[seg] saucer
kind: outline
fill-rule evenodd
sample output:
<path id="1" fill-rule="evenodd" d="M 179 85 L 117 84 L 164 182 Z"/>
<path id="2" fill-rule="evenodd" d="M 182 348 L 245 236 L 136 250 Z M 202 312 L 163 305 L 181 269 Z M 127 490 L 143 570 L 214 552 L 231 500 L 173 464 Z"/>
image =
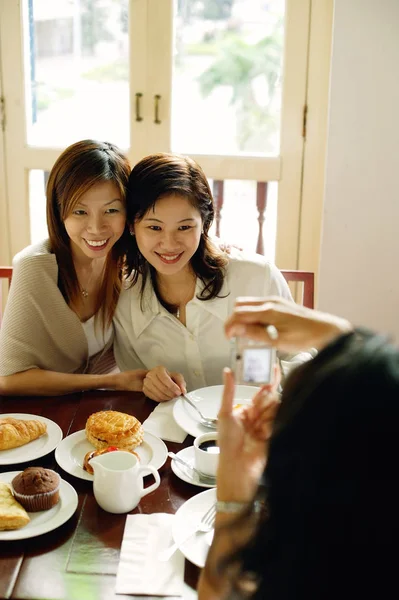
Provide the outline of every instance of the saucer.
<path id="1" fill-rule="evenodd" d="M 171 458 L 171 467 L 176 476 L 188 483 L 195 485 L 199 487 L 208 488 L 215 488 L 217 484 L 207 484 L 200 482 L 196 474 L 176 461 Z M 194 467 L 194 447 L 190 446 L 176 453 L 176 455 L 190 464 Z"/>

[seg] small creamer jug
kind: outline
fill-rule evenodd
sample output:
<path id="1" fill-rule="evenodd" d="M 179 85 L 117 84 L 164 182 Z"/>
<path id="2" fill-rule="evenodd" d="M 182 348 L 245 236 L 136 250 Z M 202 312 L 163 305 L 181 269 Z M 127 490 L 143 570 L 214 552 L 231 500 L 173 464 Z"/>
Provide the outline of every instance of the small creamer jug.
<path id="1" fill-rule="evenodd" d="M 123 451 L 113 451 L 93 458 L 90 463 L 94 471 L 94 480 L 93 489 L 95 498 L 100 507 L 108 512 L 117 514 L 130 512 L 138 505 L 142 497 L 157 489 L 160 484 L 159 472 L 153 466 L 140 466 L 138 458 L 134 454 Z M 143 478 L 148 472 L 154 475 L 155 483 L 144 489 Z"/>

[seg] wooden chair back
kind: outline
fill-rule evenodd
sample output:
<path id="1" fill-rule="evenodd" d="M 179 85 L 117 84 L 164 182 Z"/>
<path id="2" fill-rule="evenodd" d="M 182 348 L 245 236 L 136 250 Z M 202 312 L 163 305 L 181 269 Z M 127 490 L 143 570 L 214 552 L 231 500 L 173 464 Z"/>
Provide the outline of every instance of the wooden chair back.
<path id="1" fill-rule="evenodd" d="M 3 303 L 2 293 L 3 281 L 1 280 L 8 280 L 8 287 L 10 286 L 12 277 L 12 271 L 13 271 L 12 267 L 0 267 L 0 326 L 1 324 L 2 317 Z"/>
<path id="2" fill-rule="evenodd" d="M 314 273 L 305 271 L 293 270 L 281 270 L 281 272 L 285 278 L 287 282 L 299 282 L 303 283 L 302 303 L 305 307 L 313 309 L 314 307 Z"/>

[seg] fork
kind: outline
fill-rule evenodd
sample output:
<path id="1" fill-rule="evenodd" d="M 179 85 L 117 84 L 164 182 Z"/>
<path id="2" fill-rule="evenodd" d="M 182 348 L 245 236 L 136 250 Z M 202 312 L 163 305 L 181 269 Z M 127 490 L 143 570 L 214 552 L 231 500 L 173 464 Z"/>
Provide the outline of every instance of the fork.
<path id="1" fill-rule="evenodd" d="M 216 503 L 211 505 L 211 506 L 202 517 L 200 521 L 197 525 L 195 529 L 190 531 L 185 537 L 159 553 L 158 560 L 164 562 L 168 561 L 175 552 L 177 550 L 182 546 L 195 534 L 199 532 L 206 533 L 212 530 L 214 526 L 215 517 L 216 513 Z"/>
<path id="2" fill-rule="evenodd" d="M 204 416 L 202 412 L 200 410 L 195 404 L 187 395 L 183 394 L 182 393 L 182 398 L 196 410 L 200 417 L 201 418 L 201 422 L 205 427 L 215 429 L 217 426 L 217 418 L 212 418 Z"/>

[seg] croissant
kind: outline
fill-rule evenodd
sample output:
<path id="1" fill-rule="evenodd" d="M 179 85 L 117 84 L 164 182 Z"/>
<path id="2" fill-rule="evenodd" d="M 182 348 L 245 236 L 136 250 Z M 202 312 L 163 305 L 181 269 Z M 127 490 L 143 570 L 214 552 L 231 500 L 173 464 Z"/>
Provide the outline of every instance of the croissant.
<path id="1" fill-rule="evenodd" d="M 6 450 L 22 446 L 38 438 L 47 431 L 47 425 L 39 420 L 22 420 L 9 417 L 10 418 L 0 418 L 0 450 Z"/>

